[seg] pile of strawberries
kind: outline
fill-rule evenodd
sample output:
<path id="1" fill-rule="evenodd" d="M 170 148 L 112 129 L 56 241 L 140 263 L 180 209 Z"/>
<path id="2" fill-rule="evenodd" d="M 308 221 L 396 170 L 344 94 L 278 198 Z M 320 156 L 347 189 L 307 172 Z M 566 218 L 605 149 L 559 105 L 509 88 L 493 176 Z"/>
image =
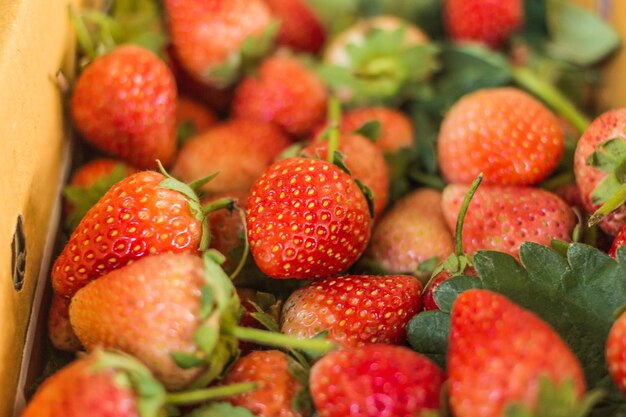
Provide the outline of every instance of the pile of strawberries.
<path id="1" fill-rule="evenodd" d="M 383 16 L 360 20 L 337 35 L 306 0 L 165 0 L 161 9 L 151 2 L 116 1 L 105 19 L 73 13 L 85 60 L 71 92 L 71 118 L 92 159 L 75 170 L 66 194 L 67 229 L 72 232 L 50 271 L 54 295 L 48 323 L 50 339 L 57 349 L 84 354 L 43 382 L 22 416 L 258 416 L 265 417 L 554 416 L 581 416 L 593 407 L 597 394 L 588 392 L 580 362 L 560 336 L 538 316 L 490 290 L 470 289 L 459 295 L 452 308 L 446 369 L 407 346 L 407 323 L 421 311 L 439 309 L 432 290 L 451 277 L 465 275 L 480 279 L 471 260 L 476 251 L 493 250 L 518 258 L 523 241 L 549 245 L 555 240 L 569 242 L 591 234 L 586 226 L 588 216 L 609 237 L 616 236 L 611 255 L 626 241 L 625 212 L 626 108 L 600 114 L 579 139 L 573 156 L 575 177 L 552 175 L 566 157 L 566 132 L 577 130 L 533 94 L 512 86 L 476 90 L 465 95 L 448 108 L 437 134 L 438 187 L 413 186 L 398 195 L 389 190 L 407 171 L 394 162 L 418 148 L 417 126 L 405 111 L 403 94 L 429 82 L 434 50 L 425 32 L 399 17 Z M 449 0 L 442 2 L 445 27 L 449 42 L 473 41 L 490 48 L 506 48 L 524 21 L 522 0 Z M 626 315 L 611 331 L 606 358 L 615 383 L 626 392 Z M 391 60 L 383 56 L 388 43 L 404 49 Z M 566 178 L 555 187 L 538 187 L 556 178 Z M 121 34 L 131 22 L 135 31 L 127 39 Z M 127 19 L 140 12 L 145 19 Z"/>

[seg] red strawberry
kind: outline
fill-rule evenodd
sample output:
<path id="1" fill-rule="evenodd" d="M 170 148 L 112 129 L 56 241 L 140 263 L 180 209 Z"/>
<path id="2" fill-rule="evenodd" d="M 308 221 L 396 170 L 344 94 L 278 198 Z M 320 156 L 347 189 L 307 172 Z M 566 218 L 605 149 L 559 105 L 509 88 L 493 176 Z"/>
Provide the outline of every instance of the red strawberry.
<path id="1" fill-rule="evenodd" d="M 359 348 L 340 350 L 326 355 L 312 367 L 310 379 L 311 393 L 320 417 L 377 417 L 384 416 L 405 417 L 412 416 L 416 417 L 425 416 L 427 411 L 437 411 L 440 403 L 440 393 L 444 379 L 443 372 L 427 358 L 404 347 L 384 345 L 370 345 Z"/>
<path id="2" fill-rule="evenodd" d="M 234 269 L 241 259 L 232 256 L 245 244 L 246 236 L 242 217 L 238 211 L 234 210 L 219 210 L 209 214 L 208 219 L 210 228 L 211 238 L 210 247 L 215 249 L 225 256 L 226 260 L 222 267 L 227 270 Z M 202 200 L 202 204 L 208 204 L 222 198 L 231 198 L 237 206 L 244 210 L 247 198 L 247 193 L 243 192 L 235 192 L 218 195 Z"/>
<path id="3" fill-rule="evenodd" d="M 198 102 L 189 98 L 183 97 L 179 97 L 177 102 L 176 113 L 177 140 L 181 143 L 194 136 L 203 133 L 217 123 L 217 116 L 210 110 Z"/>
<path id="4" fill-rule="evenodd" d="M 606 358 L 609 370 L 615 384 L 619 387 L 622 392 L 626 394 L 626 314 L 621 314 L 612 327 L 609 334 L 606 345 Z"/>
<path id="5" fill-rule="evenodd" d="M 69 307 L 70 299 L 57 295 L 53 296 L 48 316 L 48 333 L 53 345 L 58 349 L 70 352 L 74 352 L 81 349 L 81 344 L 74 332 L 69 321 Z"/>
<path id="6" fill-rule="evenodd" d="M 88 351 L 100 346 L 117 349 L 132 354 L 142 361 L 168 389 L 182 389 L 204 372 L 209 362 L 203 360 L 203 354 L 209 355 L 198 342 L 197 331 L 201 328 L 219 328 L 220 311 L 203 319 L 201 309 L 205 308 L 201 299 L 201 293 L 205 288 L 215 294 L 215 286 L 207 282 L 202 260 L 197 256 L 189 254 L 162 254 L 143 258 L 114 271 L 84 287 L 75 294 L 70 305 L 70 320 L 76 334 Z M 181 368 L 172 356 L 174 354 L 190 355 L 199 361 L 186 369 Z M 219 338 L 226 341 L 225 349 L 229 352 L 236 350 L 236 341 Z M 228 356 L 220 359 L 227 362 Z"/>
<path id="7" fill-rule="evenodd" d="M 70 298 L 82 287 L 93 280 L 144 256 L 167 252 L 197 252 L 200 243 L 202 231 L 201 221 L 189 208 L 189 198 L 179 192 L 159 186 L 166 176 L 155 172 L 143 171 L 132 175 L 116 184 L 89 211 L 72 234 L 67 244 L 53 265 L 51 276 L 54 290 L 58 295 Z"/>
<path id="8" fill-rule="evenodd" d="M 23 417 L 85 417 L 156 417 L 165 399 L 165 392 L 144 366 L 133 358 L 98 350 L 81 357 L 56 373 L 42 384 L 27 407 L 21 415 Z M 144 412 L 140 414 L 140 402 L 142 402 Z"/>
<path id="9" fill-rule="evenodd" d="M 583 134 L 578 142 L 574 159 L 574 169 L 577 184 L 580 190 L 584 206 L 588 212 L 592 213 L 596 210 L 614 194 L 624 182 L 622 171 L 622 167 L 625 161 L 623 149 L 626 141 L 626 107 L 609 111 L 596 118 Z M 616 235 L 626 221 L 626 207 L 622 206 L 604 219 L 599 225 L 608 235 Z"/>
<path id="10" fill-rule="evenodd" d="M 548 108 L 526 93 L 513 87 L 479 90 L 462 97 L 447 113 L 442 124 L 438 140 L 438 159 L 442 173 L 448 182 L 468 184 L 482 172 L 484 176 L 484 184 L 511 185 L 530 185 L 535 184 L 546 178 L 557 165 L 564 150 L 564 138 L 558 120 Z"/>
<path id="11" fill-rule="evenodd" d="M 316 53 L 320 51 L 324 44 L 326 36 L 325 30 L 322 24 L 314 12 L 305 0 L 265 0 L 272 12 L 280 21 L 280 26 L 277 38 L 277 44 L 283 45 L 307 52 Z"/>
<path id="12" fill-rule="evenodd" d="M 175 127 L 176 88 L 175 81 L 168 67 L 155 55 L 149 51 L 135 46 L 122 46 L 92 62 L 82 73 L 77 82 L 72 96 L 71 107 L 72 117 L 77 128 L 86 140 L 103 151 L 118 157 L 132 165 L 141 168 L 155 167 L 157 158 L 165 165 L 169 164 L 174 156 L 176 144 Z"/>
<path id="13" fill-rule="evenodd" d="M 199 80 L 210 86 L 222 88 L 232 84 L 239 76 L 242 62 L 246 56 L 243 46 L 248 39 L 256 39 L 260 49 L 267 49 L 262 39 L 270 29 L 271 17 L 270 10 L 262 0 L 201 1 L 193 0 L 166 0 L 164 4 L 171 38 L 178 60 L 187 71 Z M 263 50 L 258 50 L 254 53 L 263 54 Z"/>
<path id="14" fill-rule="evenodd" d="M 203 186 L 203 191 L 213 194 L 233 192 L 247 192 L 255 181 L 267 168 L 285 147 L 290 144 L 289 139 L 277 128 L 267 123 L 240 119 L 236 119 L 222 123 L 191 139 L 181 149 L 172 170 L 174 176 L 184 181 L 194 181 L 219 170 L 219 175 L 213 180 Z"/>
<path id="15" fill-rule="evenodd" d="M 581 396 L 585 390 L 584 375 L 580 364 L 575 356 L 554 330 L 534 314 L 517 306 L 503 296 L 486 290 L 467 290 L 458 297 L 452 309 L 448 357 L 448 366 L 451 409 L 456 417 L 502 417 L 507 404 L 516 403 L 534 409 L 537 404 L 541 378 L 545 376 L 552 384 L 560 384 L 568 380 L 574 383 L 576 393 Z"/>
<path id="16" fill-rule="evenodd" d="M 552 239 L 571 240 L 571 234 L 576 222 L 576 218 L 570 207 L 557 196 L 547 191 L 530 187 L 498 186 L 481 185 L 471 202 L 464 223 L 462 244 L 466 253 L 471 254 L 482 249 L 502 251 L 517 257 L 521 243 L 528 241 L 549 245 Z M 450 185 L 443 191 L 443 213 L 450 228 L 454 230 L 461 204 L 470 186 L 458 185 Z"/>
<path id="17" fill-rule="evenodd" d="M 372 258 L 385 269 L 393 273 L 398 273 L 416 271 L 421 263 L 435 257 L 441 261 L 454 252 L 454 243 L 441 209 L 441 192 L 430 189 L 421 189 L 415 191 L 398 201 L 382 216 L 373 229 L 371 242 L 368 251 Z"/>
<path id="18" fill-rule="evenodd" d="M 494 48 L 498 47 L 505 43 L 515 31 L 524 24 L 524 7 L 523 0 L 444 0 L 444 19 L 448 35 L 451 39 L 459 41 L 477 41 L 482 42 Z"/>
<path id="19" fill-rule="evenodd" d="M 419 296 L 423 286 L 415 277 L 402 275 L 388 276 L 363 276 L 349 275 L 319 281 L 295 291 L 285 302 L 282 312 L 282 332 L 300 337 L 310 338 L 325 330 L 329 331 L 329 338 L 338 341 L 344 346 L 361 346 L 372 343 L 403 344 L 406 339 L 406 324 L 422 308 Z"/>
<path id="20" fill-rule="evenodd" d="M 414 144 L 414 133 L 412 123 L 408 117 L 401 112 L 392 108 L 382 107 L 363 107 L 345 113 L 341 122 L 341 130 L 346 133 L 353 132 L 358 129 L 366 123 L 372 121 L 378 121 L 380 124 L 380 134 L 375 143 L 378 148 L 386 152 L 396 152 L 404 148 L 411 148 Z"/>
<path id="21" fill-rule="evenodd" d="M 256 416 L 263 417 L 299 417 L 304 415 L 292 408 L 295 397 L 302 387 L 295 377 L 290 373 L 287 354 L 273 349 L 267 351 L 254 351 L 239 359 L 230 369 L 222 381 L 223 384 L 232 384 L 246 382 L 259 382 L 259 386 L 256 390 L 231 397 L 227 400 L 234 405 L 248 409 Z"/>
<path id="22" fill-rule="evenodd" d="M 307 69 L 298 61 L 294 58 L 286 56 L 275 56 L 267 59 L 261 64 L 256 75 L 245 78 L 236 90 L 233 102 L 233 114 L 238 117 L 246 118 L 275 123 L 291 135 L 298 137 L 308 134 L 324 119 L 328 95 L 325 87 L 315 73 Z"/>
<path id="23" fill-rule="evenodd" d="M 289 158 L 272 164 L 253 186 L 247 202 L 247 219 L 248 239 L 255 262 L 264 273 L 274 278 L 319 279 L 343 272 L 360 257 L 369 242 L 371 221 L 366 198 L 350 176 L 333 164 L 322 160 L 299 158 Z"/>
<path id="24" fill-rule="evenodd" d="M 440 285 L 444 282 L 458 275 L 452 275 L 447 271 L 443 270 L 438 274 L 435 277 L 430 283 L 424 290 L 421 295 L 422 302 L 424 310 L 440 310 L 439 306 L 436 303 L 434 297 L 434 290 Z M 468 267 L 460 274 L 466 276 L 476 276 L 477 273 L 473 267 Z"/>
<path id="25" fill-rule="evenodd" d="M 346 167 L 348 168 L 353 178 L 360 180 L 366 186 L 370 188 L 373 193 L 374 211 L 376 217 L 380 215 L 386 207 L 389 195 L 389 174 L 387 165 L 382 151 L 375 146 L 371 141 L 360 135 L 348 134 L 342 134 L 339 140 L 340 145 L 338 150 L 342 153 Z M 322 159 L 327 159 L 329 143 L 318 136 L 315 142 L 303 150 L 302 154 L 311 157 L 317 156 Z"/>
<path id="26" fill-rule="evenodd" d="M 617 255 L 618 248 L 622 246 L 626 246 L 626 225 L 624 225 L 615 237 L 608 253 L 609 253 L 610 256 L 615 258 Z"/>

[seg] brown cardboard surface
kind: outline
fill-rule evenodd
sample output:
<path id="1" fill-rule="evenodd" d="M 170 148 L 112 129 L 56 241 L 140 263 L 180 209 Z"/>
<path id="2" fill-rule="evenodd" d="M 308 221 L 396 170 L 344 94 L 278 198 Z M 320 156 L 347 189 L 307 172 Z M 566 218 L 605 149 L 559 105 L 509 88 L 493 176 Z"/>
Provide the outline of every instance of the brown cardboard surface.
<path id="1" fill-rule="evenodd" d="M 0 284 L 0 417 L 12 415 L 13 402 L 32 303 L 41 266 L 45 239 L 51 223 L 51 210 L 56 200 L 62 173 L 65 128 L 62 116 L 62 97 L 54 81 L 55 73 L 67 63 L 67 57 L 74 54 L 68 50 L 72 37 L 68 21 L 68 3 L 72 0 L 2 0 L 0 7 L 0 179 Z M 11 243 L 18 215 L 23 215 L 27 254 L 24 286 L 19 292 L 13 288 L 11 261 Z"/>

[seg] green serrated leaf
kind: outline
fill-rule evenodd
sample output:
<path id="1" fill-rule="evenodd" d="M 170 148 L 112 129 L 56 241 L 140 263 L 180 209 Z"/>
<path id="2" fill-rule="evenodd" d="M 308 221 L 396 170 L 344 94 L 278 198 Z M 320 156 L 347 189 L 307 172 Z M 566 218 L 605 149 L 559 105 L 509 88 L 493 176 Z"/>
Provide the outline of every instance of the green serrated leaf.
<path id="1" fill-rule="evenodd" d="M 354 133 L 365 137 L 375 143 L 379 138 L 381 134 L 381 125 L 380 121 L 376 120 L 370 120 L 363 124 L 352 133 Z"/>
<path id="2" fill-rule="evenodd" d="M 418 265 L 418 271 L 423 272 L 428 274 L 432 274 L 439 261 L 439 257 L 435 256 L 435 257 L 430 258 L 422 262 Z"/>
<path id="3" fill-rule="evenodd" d="M 346 166 L 343 154 L 339 151 L 335 150 L 333 154 L 333 161 L 332 163 L 338 167 L 348 175 L 352 175 L 348 167 Z"/>
<path id="4" fill-rule="evenodd" d="M 280 333 L 280 327 L 274 317 L 268 314 L 263 311 L 258 311 L 250 315 L 268 330 L 270 331 Z"/>
<path id="5" fill-rule="evenodd" d="M 410 346 L 415 351 L 426 355 L 440 366 L 445 369 L 446 354 L 450 329 L 450 314 L 440 311 L 425 311 L 419 313 L 410 320 L 407 327 L 407 339 Z"/>
<path id="6" fill-rule="evenodd" d="M 374 196 L 373 191 L 360 180 L 361 179 L 354 178 L 354 181 L 359 188 L 363 194 L 366 200 L 368 207 L 370 215 L 373 218 L 375 214 L 374 200 Z"/>
<path id="7" fill-rule="evenodd" d="M 452 311 L 452 307 L 458 296 L 463 292 L 469 289 L 476 288 L 482 288 L 481 281 L 475 277 L 462 275 L 460 276 L 453 277 L 443 282 L 433 289 L 433 295 L 435 302 L 441 311 L 449 313 Z"/>
<path id="8" fill-rule="evenodd" d="M 235 406 L 226 402 L 215 402 L 208 405 L 194 409 L 187 417 L 226 417 L 224 416 L 233 417 L 258 417 L 246 408 Z"/>

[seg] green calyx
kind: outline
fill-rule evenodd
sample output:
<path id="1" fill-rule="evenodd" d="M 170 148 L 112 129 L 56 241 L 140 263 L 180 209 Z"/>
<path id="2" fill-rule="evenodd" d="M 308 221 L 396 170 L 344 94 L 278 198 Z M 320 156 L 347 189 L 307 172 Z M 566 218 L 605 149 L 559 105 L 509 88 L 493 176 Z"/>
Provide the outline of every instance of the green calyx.
<path id="1" fill-rule="evenodd" d="M 348 44 L 346 50 L 349 57 L 349 66 L 341 66 L 330 63 L 323 64 L 318 70 L 321 77 L 338 96 L 346 103 L 350 105 L 370 105 L 377 104 L 396 105 L 420 91 L 420 86 L 430 75 L 437 68 L 436 57 L 438 50 L 434 45 L 427 43 L 412 45 L 406 43 L 406 26 L 391 31 L 379 29 L 374 29 L 365 35 L 363 43 L 358 45 Z"/>
<path id="2" fill-rule="evenodd" d="M 510 404 L 506 406 L 504 417 L 584 417 L 588 415 L 593 407 L 603 396 L 602 390 L 594 390 L 586 394 L 583 398 L 579 398 L 573 380 L 569 379 L 559 384 L 555 383 L 545 376 L 540 377 L 540 385 L 536 407 L 532 408 L 518 404 Z"/>
<path id="3" fill-rule="evenodd" d="M 593 214 L 589 220 L 589 225 L 591 226 L 601 221 L 604 217 L 623 205 L 626 200 L 626 141 L 622 138 L 618 137 L 606 141 L 600 144 L 596 149 L 588 158 L 586 163 L 607 174 L 592 192 L 591 197 L 593 204 L 602 204 L 602 206 Z"/>
<path id="4" fill-rule="evenodd" d="M 221 89 L 225 89 L 233 85 L 244 75 L 253 71 L 260 60 L 271 52 L 273 48 L 275 39 L 280 25 L 278 21 L 272 21 L 261 33 L 258 37 L 250 35 L 243 43 L 240 49 L 231 53 L 225 62 L 211 68 L 204 74 L 205 81 L 216 88 Z"/>
<path id="5" fill-rule="evenodd" d="M 166 392 L 162 385 L 154 378 L 149 370 L 140 362 L 132 356 L 119 352 L 113 352 L 101 350 L 96 350 L 92 353 L 96 358 L 91 370 L 96 373 L 113 368 L 116 372 L 114 379 L 115 383 L 122 387 L 128 387 L 132 389 L 135 394 L 137 411 L 140 417 L 155 417 L 160 416 L 164 405 L 166 401 Z"/>

